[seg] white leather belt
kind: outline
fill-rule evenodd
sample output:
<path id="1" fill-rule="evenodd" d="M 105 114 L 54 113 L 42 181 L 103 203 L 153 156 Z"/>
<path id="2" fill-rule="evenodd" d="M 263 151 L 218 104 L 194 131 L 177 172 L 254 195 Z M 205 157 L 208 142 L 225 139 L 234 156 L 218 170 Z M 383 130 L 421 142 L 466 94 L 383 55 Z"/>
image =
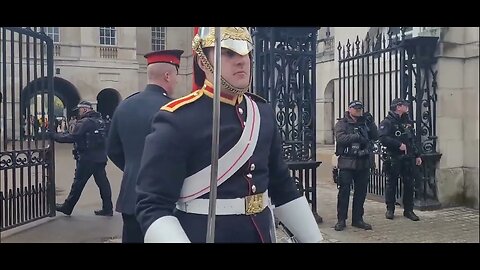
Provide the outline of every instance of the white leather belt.
<path id="1" fill-rule="evenodd" d="M 216 199 L 216 215 L 247 215 L 259 213 L 261 212 L 268 206 L 269 202 L 268 192 L 266 190 L 264 193 L 256 194 L 248 196 L 243 198 L 227 199 Z M 209 199 L 196 199 L 186 202 L 177 202 L 176 207 L 179 210 L 188 213 L 207 215 L 209 210 Z"/>

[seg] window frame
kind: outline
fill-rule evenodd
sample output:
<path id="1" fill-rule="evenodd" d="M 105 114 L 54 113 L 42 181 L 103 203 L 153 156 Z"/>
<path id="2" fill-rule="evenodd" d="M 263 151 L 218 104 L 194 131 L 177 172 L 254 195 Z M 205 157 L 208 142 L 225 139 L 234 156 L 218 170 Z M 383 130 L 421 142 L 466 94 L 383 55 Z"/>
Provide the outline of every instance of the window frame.
<path id="1" fill-rule="evenodd" d="M 103 46 L 117 46 L 118 41 L 117 38 L 117 31 L 116 27 L 99 27 L 99 44 Z M 108 36 L 107 34 L 107 30 L 109 34 Z M 107 40 L 109 41 L 107 44 Z M 113 32 L 113 37 L 112 35 Z M 102 33 L 103 31 L 103 35 Z"/>
<path id="2" fill-rule="evenodd" d="M 151 45 L 150 47 L 152 51 L 166 50 L 166 27 L 151 27 L 150 31 L 151 35 Z"/>
<path id="3" fill-rule="evenodd" d="M 53 43 L 60 43 L 60 27 L 43 27 L 43 32 L 53 40 Z M 58 39 L 55 39 L 56 38 Z"/>

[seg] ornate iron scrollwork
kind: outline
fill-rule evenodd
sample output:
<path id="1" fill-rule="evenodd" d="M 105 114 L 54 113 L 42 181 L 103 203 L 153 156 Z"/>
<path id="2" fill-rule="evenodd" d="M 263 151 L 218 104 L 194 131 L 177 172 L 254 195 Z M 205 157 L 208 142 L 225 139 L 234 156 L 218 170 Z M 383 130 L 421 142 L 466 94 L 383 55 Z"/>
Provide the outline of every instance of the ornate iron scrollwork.
<path id="1" fill-rule="evenodd" d="M 312 209 L 319 223 L 321 219 L 316 212 L 316 176 L 315 169 L 321 164 L 316 162 L 315 121 L 315 90 L 317 33 L 319 28 L 311 27 L 256 27 L 253 31 L 254 40 L 255 72 L 254 88 L 255 93 L 265 98 L 271 105 L 275 113 L 278 128 L 282 139 L 283 153 L 284 160 L 287 162 L 298 189 L 306 193 L 307 200 L 312 204 Z M 296 176 L 294 172 L 303 176 Z"/>
<path id="2" fill-rule="evenodd" d="M 44 163 L 43 153 L 46 151 L 43 149 L 33 149 L 29 150 L 22 150 L 16 151 L 0 152 L 0 169 L 3 170 L 25 167 L 40 165 Z"/>

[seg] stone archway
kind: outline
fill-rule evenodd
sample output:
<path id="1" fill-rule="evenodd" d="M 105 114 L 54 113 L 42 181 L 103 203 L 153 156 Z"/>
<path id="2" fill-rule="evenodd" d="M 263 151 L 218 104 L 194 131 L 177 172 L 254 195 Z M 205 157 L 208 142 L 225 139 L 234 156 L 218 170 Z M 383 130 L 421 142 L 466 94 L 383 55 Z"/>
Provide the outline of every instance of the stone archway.
<path id="1" fill-rule="evenodd" d="M 101 113 L 102 117 L 106 118 L 107 116 L 112 119 L 113 113 L 120 102 L 121 100 L 121 96 L 117 90 L 112 88 L 105 88 L 98 93 L 97 98 L 97 111 Z"/>
<path id="2" fill-rule="evenodd" d="M 334 80 L 331 80 L 327 85 L 325 89 L 324 96 L 324 112 L 323 116 L 324 126 L 324 140 L 325 144 L 334 144 L 334 134 L 333 129 L 336 121 L 335 117 L 334 104 Z"/>
<path id="3" fill-rule="evenodd" d="M 66 80 L 61 78 L 55 77 L 54 80 L 54 87 L 55 91 L 54 92 L 57 97 L 61 100 L 66 110 L 66 115 L 67 119 L 68 119 L 77 114 L 73 110 L 80 101 L 80 96 L 75 86 Z"/>
<path id="4" fill-rule="evenodd" d="M 48 114 L 47 94 L 47 87 L 45 87 L 48 83 L 46 78 L 40 78 L 29 83 L 22 91 L 22 99 L 21 101 L 23 118 L 27 119 L 29 115 L 30 118 L 40 114 Z M 66 121 L 77 114 L 73 110 L 80 100 L 80 96 L 76 87 L 68 81 L 62 78 L 54 77 L 53 79 L 54 97 L 55 95 L 54 104 L 54 116 L 63 118 Z M 58 106 L 62 107 L 58 113 Z M 42 94 L 43 96 L 43 102 L 42 99 Z"/>

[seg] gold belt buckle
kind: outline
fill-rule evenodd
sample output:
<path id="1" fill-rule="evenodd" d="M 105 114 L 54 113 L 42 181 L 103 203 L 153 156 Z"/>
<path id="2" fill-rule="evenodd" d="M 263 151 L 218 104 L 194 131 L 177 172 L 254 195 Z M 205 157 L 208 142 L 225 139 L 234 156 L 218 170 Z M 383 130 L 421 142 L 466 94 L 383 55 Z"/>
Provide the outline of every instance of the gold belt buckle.
<path id="1" fill-rule="evenodd" d="M 261 194 L 256 194 L 248 196 L 245 197 L 245 213 L 246 215 L 250 215 L 260 213 L 263 209 L 263 193 L 259 193 Z"/>

